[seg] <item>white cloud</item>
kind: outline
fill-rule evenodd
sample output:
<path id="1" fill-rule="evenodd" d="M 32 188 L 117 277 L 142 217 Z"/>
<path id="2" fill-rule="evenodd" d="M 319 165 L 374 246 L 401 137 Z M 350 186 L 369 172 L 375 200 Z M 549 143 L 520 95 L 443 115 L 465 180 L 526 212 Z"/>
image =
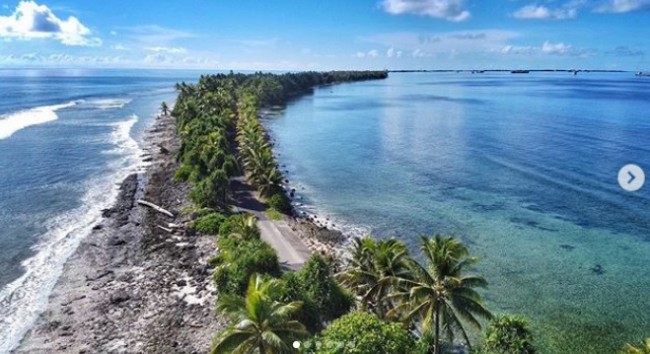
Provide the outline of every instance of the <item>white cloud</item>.
<path id="1" fill-rule="evenodd" d="M 154 64 L 161 64 L 168 63 L 172 62 L 172 58 L 164 54 L 160 53 L 154 53 L 146 56 L 143 60 L 145 63 Z"/>
<path id="2" fill-rule="evenodd" d="M 551 16 L 551 12 L 547 7 L 541 6 L 532 5 L 528 5 L 520 9 L 513 14 L 514 17 L 520 19 L 546 19 Z"/>
<path id="3" fill-rule="evenodd" d="M 62 44 L 72 46 L 98 46 L 102 43 L 101 39 L 95 37 L 91 37 L 91 31 L 85 26 L 74 16 L 70 16 L 66 21 L 59 18 L 46 5 L 39 5 L 33 1 L 21 1 L 16 8 L 13 14 L 6 16 L 0 16 L 0 37 L 9 38 L 16 38 L 26 40 L 37 38 L 43 39 L 47 39 L 51 38 L 59 40 Z"/>
<path id="4" fill-rule="evenodd" d="M 358 58 L 375 58 L 379 56 L 379 54 L 378 50 L 374 49 L 373 49 L 366 52 L 359 51 L 354 55 Z"/>
<path id="5" fill-rule="evenodd" d="M 110 35 L 115 36 L 119 35 L 118 34 L 116 31 L 112 30 L 111 32 L 110 30 Z"/>
<path id="6" fill-rule="evenodd" d="M 117 44 L 111 47 L 111 48 L 115 50 L 122 51 L 127 51 L 130 49 L 120 44 Z"/>
<path id="7" fill-rule="evenodd" d="M 501 48 L 500 52 L 503 54 L 518 54 L 527 55 L 534 54 L 537 50 L 537 48 L 530 46 L 519 46 L 507 45 L 502 48 Z"/>
<path id="8" fill-rule="evenodd" d="M 412 56 L 416 58 L 421 58 L 426 57 L 431 55 L 429 54 L 418 48 L 419 49 L 415 49 L 412 53 Z"/>
<path id="9" fill-rule="evenodd" d="M 163 47 L 159 46 L 157 47 L 146 47 L 145 50 L 157 53 L 161 53 L 176 54 L 186 53 L 188 51 L 184 48 L 180 47 Z"/>
<path id="10" fill-rule="evenodd" d="M 383 9 L 388 13 L 397 15 L 402 14 L 415 14 L 444 19 L 454 22 L 460 22 L 469 19 L 471 16 L 469 11 L 465 10 L 464 0 L 383 0 L 382 5 Z"/>
<path id="11" fill-rule="evenodd" d="M 492 51 L 498 51 L 508 44 L 510 40 L 521 36 L 518 32 L 490 29 L 485 29 L 481 30 L 419 33 L 407 32 L 386 33 L 367 37 L 360 37 L 359 40 L 380 45 L 386 48 L 399 48 L 407 53 L 411 53 L 418 49 L 431 55 L 440 54 L 447 55 L 451 50 L 456 50 L 459 54 Z"/>
<path id="12" fill-rule="evenodd" d="M 172 42 L 183 39 L 192 38 L 196 37 L 195 34 L 185 31 L 167 28 L 156 25 L 143 25 L 134 27 L 122 28 L 122 34 L 125 34 L 127 38 L 139 43 L 144 47 L 149 46 L 167 46 Z"/>
<path id="13" fill-rule="evenodd" d="M 401 50 L 395 50 L 394 48 L 390 48 L 387 50 L 386 57 L 389 58 L 401 58 L 403 53 Z"/>
<path id="14" fill-rule="evenodd" d="M 597 12 L 614 13 L 623 13 L 641 10 L 650 8 L 650 0 L 608 0 L 607 3 L 602 5 L 596 9 Z"/>
<path id="15" fill-rule="evenodd" d="M 513 17 L 522 20 L 564 20 L 576 18 L 578 15 L 578 10 L 588 5 L 587 0 L 572 0 L 557 8 L 551 8 L 541 5 L 528 5 L 521 8 L 512 14 Z"/>
<path id="16" fill-rule="evenodd" d="M 558 55 L 562 55 L 570 53 L 572 50 L 572 46 L 562 43 L 558 43 L 554 44 L 548 41 L 545 41 L 542 47 L 542 52 L 548 54 Z"/>

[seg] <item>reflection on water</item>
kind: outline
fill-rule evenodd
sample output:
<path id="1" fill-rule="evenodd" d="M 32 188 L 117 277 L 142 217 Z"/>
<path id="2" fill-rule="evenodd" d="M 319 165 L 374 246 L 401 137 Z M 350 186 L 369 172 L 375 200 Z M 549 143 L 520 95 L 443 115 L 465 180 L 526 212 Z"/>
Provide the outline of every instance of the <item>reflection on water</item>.
<path id="1" fill-rule="evenodd" d="M 618 168 L 632 161 L 650 170 L 650 153 L 647 143 L 650 133 L 650 86 L 625 74 L 567 76 L 562 74 L 532 74 L 523 78 L 507 74 L 474 76 L 455 74 L 392 74 L 386 81 L 335 86 L 315 91 L 314 95 L 291 103 L 283 113 L 267 121 L 282 163 L 289 170 L 288 177 L 306 203 L 320 215 L 332 217 L 340 225 L 369 227 L 379 237 L 397 235 L 415 250 L 419 234 L 437 232 L 453 234 L 463 239 L 482 260 L 478 269 L 491 283 L 487 296 L 491 309 L 530 316 L 538 331 L 544 352 L 583 353 L 612 353 L 627 341 L 635 341 L 650 335 L 649 264 L 650 244 L 650 188 L 634 194 L 623 192 L 616 183 Z"/>

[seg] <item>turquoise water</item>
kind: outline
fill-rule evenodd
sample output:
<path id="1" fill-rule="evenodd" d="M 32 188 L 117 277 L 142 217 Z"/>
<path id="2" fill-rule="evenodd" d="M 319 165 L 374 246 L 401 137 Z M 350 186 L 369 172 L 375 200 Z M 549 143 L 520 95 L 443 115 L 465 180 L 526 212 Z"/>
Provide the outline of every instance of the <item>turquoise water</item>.
<path id="1" fill-rule="evenodd" d="M 481 260 L 477 269 L 491 284 L 485 295 L 492 311 L 526 315 L 534 323 L 538 344 L 545 353 L 613 353 L 624 344 L 650 336 L 650 186 L 635 193 L 625 192 L 617 185 L 617 172 L 623 165 L 633 162 L 650 172 L 650 80 L 628 74 L 538 74 L 522 75 L 498 74 L 393 74 L 387 80 L 325 87 L 288 105 L 284 110 L 271 114 L 266 123 L 276 144 L 275 149 L 292 188 L 296 188 L 301 209 L 352 233 L 371 232 L 378 237 L 395 236 L 405 241 L 415 252 L 419 234 L 444 233 L 460 237 Z"/>

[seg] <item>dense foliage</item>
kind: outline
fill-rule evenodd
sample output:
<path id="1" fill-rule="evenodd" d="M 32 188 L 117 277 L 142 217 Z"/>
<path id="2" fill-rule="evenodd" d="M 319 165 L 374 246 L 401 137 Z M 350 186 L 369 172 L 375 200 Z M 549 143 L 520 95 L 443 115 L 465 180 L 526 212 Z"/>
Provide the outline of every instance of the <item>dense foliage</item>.
<path id="1" fill-rule="evenodd" d="M 302 323 L 289 318 L 301 307 L 301 302 L 277 302 L 278 294 L 281 288 L 278 280 L 263 280 L 261 276 L 253 275 L 250 280 L 245 296 L 223 295 L 219 297 L 217 307 L 220 312 L 225 314 L 231 319 L 231 324 L 216 335 L 211 353 L 217 354 L 230 353 L 257 353 L 261 354 L 274 353 L 290 353 L 295 352 L 292 346 L 294 340 L 299 339 L 308 335 Z"/>
<path id="2" fill-rule="evenodd" d="M 529 328 L 528 322 L 523 318 L 516 316 L 501 316 L 493 319 L 490 323 L 486 330 L 485 337 L 482 350 L 480 352 L 484 354 L 532 354 L 536 352 L 532 339 L 532 334 Z"/>
<path id="3" fill-rule="evenodd" d="M 412 354 L 415 349 L 415 340 L 401 324 L 384 322 L 373 314 L 362 312 L 347 314 L 335 321 L 323 331 L 321 335 L 306 344 L 305 352 L 319 354 L 377 354 L 381 353 L 402 354 Z"/>
<path id="4" fill-rule="evenodd" d="M 212 212 L 197 218 L 194 222 L 194 229 L 198 231 L 203 234 L 210 235 L 217 235 L 223 222 L 227 219 L 222 213 L 216 212 Z"/>
<path id="5" fill-rule="evenodd" d="M 266 274 L 276 277 L 280 276 L 280 266 L 276 252 L 268 244 L 261 240 L 255 222 L 254 218 L 238 215 L 231 217 L 221 224 L 221 231 L 217 243 L 219 251 L 213 262 L 216 266 L 214 279 L 220 294 L 244 294 L 249 280 L 253 274 Z"/>
<path id="6" fill-rule="evenodd" d="M 619 353 L 624 354 L 650 354 L 650 338 L 647 338 L 638 345 L 626 344 L 622 351 Z"/>
<path id="7" fill-rule="evenodd" d="M 310 344 L 326 344 L 309 352 L 333 354 L 439 353 L 445 348 L 452 347 L 458 337 L 469 346 L 469 329 L 480 330 L 482 321 L 491 317 L 476 289 L 487 285 L 483 278 L 465 274 L 477 261 L 462 244 L 455 239 L 442 237 L 422 238 L 420 248 L 425 264 L 421 264 L 411 257 L 403 243 L 395 240 L 355 239 L 350 258 L 334 278 L 330 266 L 322 257 L 314 256 L 301 271 L 281 274 L 276 252 L 261 240 L 254 217 L 245 215 L 225 216 L 231 194 L 230 179 L 241 174 L 257 189 L 272 211 L 291 213 L 291 205 L 282 188 L 282 177 L 263 126 L 259 119 L 259 108 L 284 104 L 293 97 L 310 92 L 314 86 L 344 82 L 386 78 L 388 73 L 382 71 L 352 72 L 265 74 L 225 74 L 202 76 L 196 85 L 177 84 L 178 97 L 172 112 L 181 142 L 178 159 L 181 164 L 175 175 L 177 180 L 192 183 L 190 198 L 198 210 L 213 210 L 194 221 L 195 230 L 205 234 L 218 234 L 218 255 L 212 260 L 216 266 L 214 277 L 219 293 L 218 310 L 230 318 L 230 325 L 217 334 L 212 353 L 294 353 L 291 341 L 317 331 L 331 322 Z M 479 350 L 488 353 L 534 353 L 530 332 L 524 320 L 506 316 L 491 321 Z M 638 346 L 627 344 L 624 353 L 650 353 L 650 339 Z M 354 294 L 360 312 L 343 315 L 355 307 Z M 163 103 L 160 111 L 167 115 L 169 107 Z M 411 335 L 418 334 L 417 343 Z"/>
<path id="8" fill-rule="evenodd" d="M 310 258 L 300 271 L 287 273 L 282 277 L 284 287 L 282 299 L 286 301 L 302 301 L 303 307 L 296 314 L 295 318 L 302 322 L 313 333 L 320 331 L 324 323 L 329 322 L 349 312 L 355 303 L 354 297 L 342 288 L 333 277 L 330 264 L 321 256 L 317 254 Z"/>
<path id="9" fill-rule="evenodd" d="M 388 73 L 381 71 L 321 72 L 289 73 L 280 75 L 259 73 L 251 74 L 223 74 L 202 76 L 197 85 L 177 84 L 179 94 L 172 113 L 176 120 L 176 127 L 182 142 L 178 158 L 182 164 L 175 175 L 178 180 L 191 182 L 194 186 L 189 198 L 198 206 L 217 208 L 226 206 L 229 193 L 229 179 L 243 171 L 253 185 L 267 198 L 282 192 L 281 187 L 282 177 L 274 158 L 263 127 L 257 118 L 260 107 L 283 104 L 292 97 L 311 91 L 314 86 L 342 82 L 386 78 Z M 278 211 L 287 212 L 290 208 L 285 204 L 278 205 Z M 240 162 L 244 168 L 241 172 Z"/>

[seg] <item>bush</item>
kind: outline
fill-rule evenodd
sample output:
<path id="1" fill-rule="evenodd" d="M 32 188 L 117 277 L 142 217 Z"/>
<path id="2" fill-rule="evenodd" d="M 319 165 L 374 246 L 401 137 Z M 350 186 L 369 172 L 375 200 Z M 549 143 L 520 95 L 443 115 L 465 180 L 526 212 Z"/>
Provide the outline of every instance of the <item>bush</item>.
<path id="1" fill-rule="evenodd" d="M 217 212 L 213 212 L 206 215 L 202 216 L 195 220 L 194 225 L 194 229 L 198 231 L 203 234 L 211 235 L 215 235 L 219 234 L 220 227 L 227 218 L 222 214 Z"/>
<path id="2" fill-rule="evenodd" d="M 182 164 L 176 171 L 175 176 L 176 181 L 186 182 L 190 180 L 190 177 L 194 171 L 193 167 L 190 165 L 186 164 Z"/>
<path id="3" fill-rule="evenodd" d="M 287 196 L 281 193 L 276 193 L 271 196 L 268 200 L 268 206 L 271 208 L 283 213 L 287 214 L 291 212 L 292 208 L 291 204 Z"/>
<path id="4" fill-rule="evenodd" d="M 381 353 L 402 354 L 411 354 L 415 349 L 415 342 L 413 338 L 401 324 L 383 322 L 373 314 L 361 312 L 346 315 L 335 321 L 324 330 L 321 335 L 306 343 L 305 347 L 308 353 L 323 354 L 377 354 Z"/>
<path id="5" fill-rule="evenodd" d="M 281 273 L 280 266 L 277 255 L 274 249 L 262 240 L 254 238 L 246 240 L 234 235 L 227 237 L 220 237 L 218 241 L 219 253 L 213 261 L 217 266 L 214 277 L 217 288 L 220 293 L 244 295 L 251 275 L 257 273 L 262 275 L 267 274 L 275 277 L 279 277 Z"/>
<path id="6" fill-rule="evenodd" d="M 283 301 L 303 301 L 303 307 L 297 312 L 296 319 L 305 324 L 310 332 L 315 333 L 321 330 L 324 322 L 330 322 L 349 312 L 355 303 L 354 296 L 341 288 L 332 276 L 330 266 L 322 256 L 316 254 L 310 258 L 301 270 L 295 273 L 288 273 L 283 276 L 284 288 Z"/>
<path id="7" fill-rule="evenodd" d="M 245 239 L 250 239 L 254 238 L 259 239 L 260 235 L 256 223 L 256 218 L 252 215 L 247 215 L 242 214 L 238 215 L 234 215 L 226 219 L 221 225 L 219 232 L 220 237 L 228 237 L 234 234 L 238 235 Z"/>
<path id="8" fill-rule="evenodd" d="M 221 206 L 225 203 L 229 185 L 228 175 L 222 170 L 217 170 L 213 172 L 206 178 L 196 183 L 194 187 L 190 193 L 189 198 L 197 205 L 201 207 L 213 207 L 217 208 Z"/>
<path id="9" fill-rule="evenodd" d="M 516 316 L 501 316 L 492 320 L 487 328 L 482 350 L 483 353 L 490 354 L 534 354 L 536 351 L 532 343 L 532 336 L 528 323 L 524 318 Z"/>
<path id="10" fill-rule="evenodd" d="M 283 216 L 280 212 L 274 209 L 269 209 L 266 211 L 266 215 L 269 219 L 279 221 L 277 220 L 282 220 Z"/>

